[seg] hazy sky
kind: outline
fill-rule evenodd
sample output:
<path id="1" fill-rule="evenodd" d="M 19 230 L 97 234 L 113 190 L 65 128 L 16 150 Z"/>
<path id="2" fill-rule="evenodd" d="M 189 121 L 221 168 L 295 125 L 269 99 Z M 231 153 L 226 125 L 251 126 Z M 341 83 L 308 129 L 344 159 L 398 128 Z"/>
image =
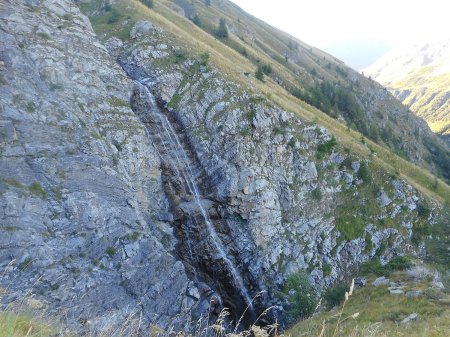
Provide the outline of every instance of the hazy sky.
<path id="1" fill-rule="evenodd" d="M 355 68 L 360 69 L 367 65 L 392 47 L 404 44 L 409 44 L 429 39 L 441 38 L 445 35 L 450 35 L 450 2 L 446 0 L 340 0 L 230 0 L 251 14 L 289 33 L 303 41 L 333 54 Z"/>

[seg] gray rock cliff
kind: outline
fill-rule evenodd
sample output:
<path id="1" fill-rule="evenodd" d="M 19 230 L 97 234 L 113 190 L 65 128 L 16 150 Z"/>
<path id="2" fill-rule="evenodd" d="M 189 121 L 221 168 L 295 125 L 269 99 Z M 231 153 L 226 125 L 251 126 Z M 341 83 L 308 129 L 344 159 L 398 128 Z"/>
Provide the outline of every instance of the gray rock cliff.
<path id="1" fill-rule="evenodd" d="M 177 257 L 176 242 L 172 227 L 164 216 L 168 211 L 168 201 L 163 191 L 159 157 L 141 122 L 129 107 L 132 83 L 96 38 L 88 19 L 69 1 L 49 1 L 2 1 L 1 8 L 0 54 L 2 83 L 1 88 L 0 231 L 0 268 L 5 275 L 0 281 L 0 286 L 9 289 L 8 300 L 13 300 L 29 290 L 51 308 L 61 308 L 73 323 L 108 320 L 112 317 L 122 319 L 136 311 L 144 311 L 149 320 L 162 325 L 174 324 L 194 303 L 187 294 L 193 291 L 184 267 Z"/>

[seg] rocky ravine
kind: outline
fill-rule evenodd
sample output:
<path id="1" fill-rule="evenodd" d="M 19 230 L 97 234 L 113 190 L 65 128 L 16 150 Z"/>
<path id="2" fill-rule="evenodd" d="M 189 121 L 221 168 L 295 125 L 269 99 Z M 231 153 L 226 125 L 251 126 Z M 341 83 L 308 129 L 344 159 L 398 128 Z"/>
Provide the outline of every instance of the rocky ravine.
<path id="1" fill-rule="evenodd" d="M 384 261 L 409 248 L 408 241 L 413 224 L 418 221 L 416 209 L 422 197 L 402 180 L 386 176 L 371 197 L 365 194 L 366 184 L 361 173 L 366 161 L 338 150 L 321 153 L 319 144 L 333 144 L 327 130 L 316 125 L 307 125 L 262 97 L 225 80 L 217 71 L 192 58 L 175 63 L 170 61 L 179 49 L 172 42 L 169 34 L 145 21 L 136 23 L 128 42 L 110 39 L 106 48 L 98 42 L 87 18 L 68 0 L 1 1 L 1 36 L 0 57 L 1 101 L 0 222 L 0 287 L 9 288 L 4 303 L 18 299 L 28 290 L 50 310 L 64 311 L 69 326 L 80 328 L 87 322 L 100 327 L 112 320 L 119 322 L 132 312 L 141 312 L 147 323 L 180 328 L 192 313 L 195 317 L 207 312 L 211 300 L 218 311 L 224 305 L 232 308 L 235 317 L 241 314 L 247 299 L 265 291 L 254 304 L 253 313 L 257 314 L 270 305 L 277 305 L 272 315 L 283 315 L 282 301 L 276 296 L 287 276 L 304 269 L 308 270 L 311 281 L 320 286 L 329 285 L 377 253 Z M 354 210 L 354 220 L 364 227 L 353 234 L 337 228 L 337 218 L 350 196 L 365 205 L 375 204 L 371 220 Z"/>

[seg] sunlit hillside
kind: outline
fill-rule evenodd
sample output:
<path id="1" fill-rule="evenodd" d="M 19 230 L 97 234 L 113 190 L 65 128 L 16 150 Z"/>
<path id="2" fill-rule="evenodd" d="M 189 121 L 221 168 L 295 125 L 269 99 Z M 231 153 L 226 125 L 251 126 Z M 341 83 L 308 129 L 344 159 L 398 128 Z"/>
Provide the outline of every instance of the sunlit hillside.
<path id="1" fill-rule="evenodd" d="M 393 94 L 419 116 L 425 119 L 432 130 L 448 139 L 450 135 L 450 39 L 438 42 L 418 44 L 413 47 L 395 50 L 384 56 L 371 66 L 364 70 L 368 76 L 370 75 L 382 84 L 388 87 Z"/>

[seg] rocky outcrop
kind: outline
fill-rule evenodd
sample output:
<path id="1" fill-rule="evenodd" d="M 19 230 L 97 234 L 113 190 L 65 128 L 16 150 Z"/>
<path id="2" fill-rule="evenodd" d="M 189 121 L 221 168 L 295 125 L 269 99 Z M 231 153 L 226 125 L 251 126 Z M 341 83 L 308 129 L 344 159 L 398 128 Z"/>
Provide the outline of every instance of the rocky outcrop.
<path id="1" fill-rule="evenodd" d="M 122 320 L 134 312 L 145 312 L 146 319 L 162 326 L 173 325 L 186 320 L 185 312 L 192 308 L 197 290 L 189 281 L 187 272 L 177 256 L 176 240 L 167 217 L 169 203 L 164 193 L 158 154 L 144 127 L 129 105 L 133 84 L 96 38 L 88 19 L 68 0 L 47 1 L 2 1 L 0 15 L 1 100 L 0 219 L 0 287 L 8 288 L 7 302 L 19 299 L 28 291 L 52 309 L 62 310 L 72 326 L 78 327 L 88 321 L 100 325 Z"/>
<path id="2" fill-rule="evenodd" d="M 408 216 L 405 209 L 416 207 L 419 198 L 411 187 L 399 180 L 385 175 L 380 179 L 380 190 L 368 196 L 366 178 L 361 178 L 361 166 L 367 167 L 366 162 L 337 151 L 321 152 L 327 145 L 333 147 L 334 140 L 327 130 L 316 125 L 307 125 L 293 115 L 278 108 L 264 97 L 227 81 L 199 57 L 187 57 L 184 51 L 178 47 L 169 34 L 158 28 L 139 34 L 139 27 L 154 27 L 151 23 L 138 22 L 133 29 L 135 33 L 122 47 L 121 51 L 114 51 L 123 67 L 133 79 L 151 81 L 153 94 L 160 98 L 160 106 L 165 105 L 165 113 L 183 134 L 183 144 L 191 151 L 202 171 L 202 180 L 211 203 L 210 213 L 216 215 L 212 220 L 226 251 L 243 275 L 244 285 L 252 297 L 263 291 L 265 295 L 256 301 L 256 309 L 261 311 L 271 305 L 281 309 L 282 302 L 276 295 L 288 276 L 301 270 L 308 270 L 312 282 L 322 287 L 333 283 L 348 272 L 377 254 L 385 261 L 408 248 L 407 243 L 415 217 Z M 359 218 L 354 208 L 361 200 L 361 208 L 378 196 L 378 201 L 371 220 Z M 360 233 L 346 233 L 344 218 L 349 227 L 360 226 Z M 143 110 L 135 103 L 134 108 L 139 115 L 149 114 L 149 108 Z M 350 207 L 345 200 L 352 194 L 357 201 Z M 181 254 L 183 261 L 190 266 L 191 260 L 186 252 Z M 340 209 L 355 214 L 349 218 L 340 214 Z M 186 243 L 186 236 L 180 235 L 179 240 Z M 183 252 L 187 244 L 180 243 L 180 248 Z"/>

